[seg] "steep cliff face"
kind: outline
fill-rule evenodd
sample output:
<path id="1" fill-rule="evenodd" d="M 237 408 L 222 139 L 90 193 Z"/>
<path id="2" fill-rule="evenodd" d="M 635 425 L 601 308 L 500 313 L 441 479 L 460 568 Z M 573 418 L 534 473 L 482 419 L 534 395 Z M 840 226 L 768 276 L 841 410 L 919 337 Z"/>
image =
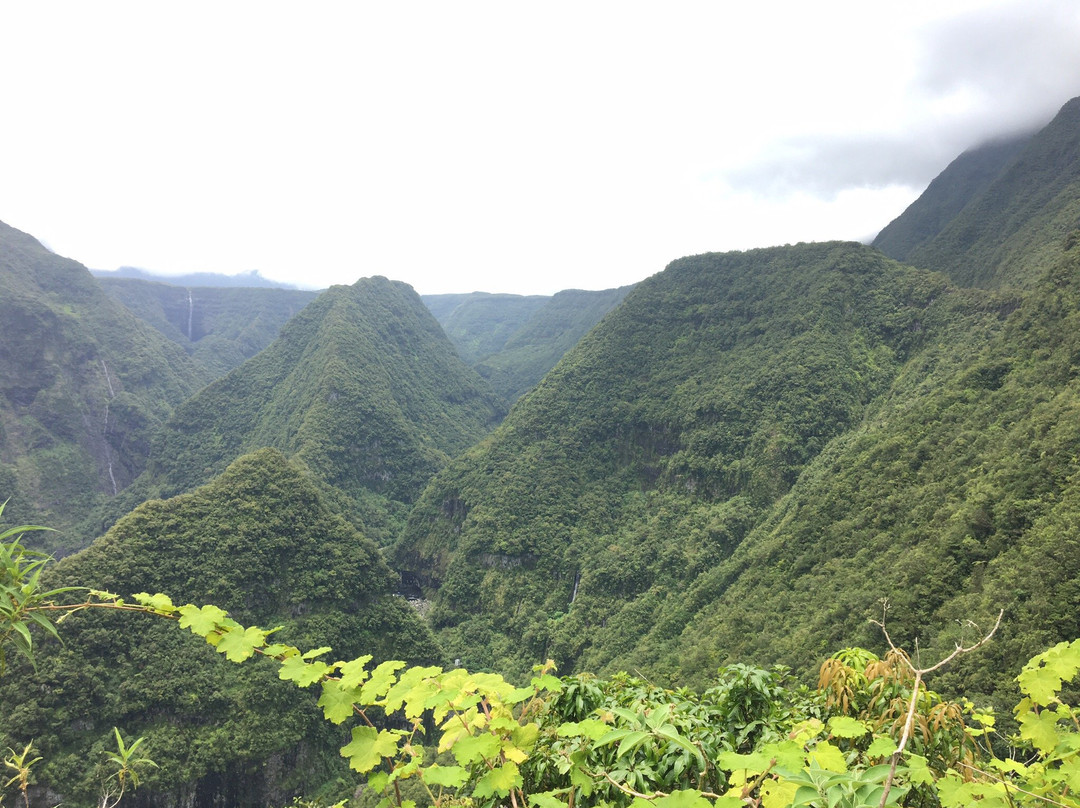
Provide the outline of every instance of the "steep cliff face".
<path id="1" fill-rule="evenodd" d="M 179 404 L 204 383 L 208 377 L 181 350 L 107 297 L 83 266 L 50 253 L 30 236 L 0 223 L 0 295 L 4 302 L 4 326 L 0 331 L 0 484 L 7 488 L 0 495 L 13 498 L 6 515 L 14 519 L 41 521 L 61 529 L 74 529 L 96 505 L 120 492 L 143 470 L 149 453 L 150 435 Z M 73 535 L 60 541 L 79 543 L 80 539 Z"/>

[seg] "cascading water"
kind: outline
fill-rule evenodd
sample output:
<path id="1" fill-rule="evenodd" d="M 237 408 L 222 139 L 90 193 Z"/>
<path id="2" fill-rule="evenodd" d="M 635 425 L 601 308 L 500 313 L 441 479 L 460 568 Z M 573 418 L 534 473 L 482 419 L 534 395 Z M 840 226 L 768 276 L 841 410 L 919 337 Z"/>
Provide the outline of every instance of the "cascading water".
<path id="1" fill-rule="evenodd" d="M 114 497 L 118 492 L 118 486 L 114 475 L 113 468 L 112 455 L 107 438 L 109 426 L 109 405 L 112 398 L 116 396 L 107 367 L 103 357 L 101 363 L 107 384 L 109 395 L 105 402 L 104 411 L 103 443 L 107 465 L 107 469 L 113 491 Z"/>
<path id="2" fill-rule="evenodd" d="M 190 342 L 192 338 L 193 308 L 193 299 L 191 291 L 187 289 L 188 303 L 187 336 Z"/>

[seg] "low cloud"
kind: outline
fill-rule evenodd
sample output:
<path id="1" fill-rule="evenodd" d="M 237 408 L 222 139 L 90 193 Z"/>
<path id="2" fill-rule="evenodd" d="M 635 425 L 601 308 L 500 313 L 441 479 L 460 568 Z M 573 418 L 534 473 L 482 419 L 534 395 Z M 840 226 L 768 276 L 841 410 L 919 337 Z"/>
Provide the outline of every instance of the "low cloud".
<path id="1" fill-rule="evenodd" d="M 1024 3 L 958 15 L 917 32 L 920 48 L 913 79 L 902 102 L 909 116 L 890 132 L 800 135 L 774 142 L 762 158 L 725 173 L 722 178 L 732 189 L 776 197 L 802 191 L 828 200 L 849 188 L 923 187 L 962 151 L 990 141 L 1015 137 L 1035 131 L 1050 120 L 1063 103 L 1080 92 L 1080 8 L 1072 1 Z"/>

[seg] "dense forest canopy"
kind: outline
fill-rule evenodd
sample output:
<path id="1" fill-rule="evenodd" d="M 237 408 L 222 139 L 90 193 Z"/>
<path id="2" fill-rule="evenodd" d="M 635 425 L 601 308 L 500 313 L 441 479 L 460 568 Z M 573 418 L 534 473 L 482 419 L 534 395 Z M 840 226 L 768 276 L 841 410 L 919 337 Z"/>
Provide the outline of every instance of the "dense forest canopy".
<path id="1" fill-rule="evenodd" d="M 316 294 L 277 289 L 208 289 L 94 277 L 24 234 L 0 224 L 0 284 L 9 324 L 0 335 L 0 493 L 5 523 L 44 522 L 61 531 L 28 534 L 25 541 L 69 553 L 41 582 L 216 603 L 239 620 L 275 627 L 297 647 L 332 646 L 337 653 L 469 669 L 401 673 L 410 688 L 475 687 L 519 729 L 468 716 L 489 752 L 437 763 L 462 769 L 503 757 L 469 781 L 476 797 L 547 795 L 629 806 L 635 782 L 655 805 L 674 788 L 691 803 L 739 769 L 732 757 L 807 730 L 793 716 L 822 725 L 789 760 L 800 772 L 820 765 L 816 744 L 839 744 L 844 777 L 875 777 L 875 758 L 900 732 L 879 696 L 886 688 L 971 729 L 978 713 L 963 697 L 1013 716 L 1039 772 L 1056 771 L 1061 712 L 1047 712 L 1077 653 L 1080 565 L 1080 98 L 1040 132 L 962 154 L 872 245 L 829 242 L 687 256 L 634 287 L 533 298 L 478 293 L 422 299 L 407 285 L 374 276 Z M 322 720 L 315 695 L 279 682 L 280 652 L 225 670 L 220 654 L 152 614 L 126 615 L 101 610 L 64 622 L 65 645 L 40 639 L 36 667 L 18 660 L 0 676 L 0 747 L 41 749 L 40 798 L 50 804 L 94 804 L 100 751 L 113 726 L 143 737 L 161 767 L 133 799 L 147 805 L 285 804 L 291 797 L 350 793 L 339 728 Z M 973 749 L 940 726 L 943 747 L 927 731 L 916 745 L 933 775 L 921 782 L 905 767 L 897 796 L 912 804 L 966 804 L 938 789 Z M 385 711 L 353 738 L 351 759 L 388 767 L 410 717 L 387 718 L 419 692 L 388 705 L 372 685 L 352 702 Z M 936 693 L 917 700 L 919 681 L 872 619 L 881 620 L 886 599 L 891 640 L 936 659 L 984 634 L 1005 611 L 990 643 L 934 675 Z M 688 756 L 717 743 L 692 785 L 662 756 L 617 769 L 618 759 L 662 736 Z M 1015 678 L 1025 662 L 1051 646 L 1034 665 L 1063 665 L 1054 688 Z M 766 768 L 738 805 L 780 787 L 788 775 Z M 843 716 L 828 681 L 815 691 L 821 666 L 849 682 Z M 580 744 L 566 769 L 529 769 L 537 761 L 558 760 L 559 743 Z M 1065 800 L 1062 788 L 1024 769 L 1023 781 Z M 526 690 L 544 712 L 573 728 L 525 713 Z M 552 658 L 564 680 L 544 669 L 527 689 L 532 667 Z M 237 626 L 207 627 L 211 645 Z M 724 728 L 678 745 L 706 724 Z"/>

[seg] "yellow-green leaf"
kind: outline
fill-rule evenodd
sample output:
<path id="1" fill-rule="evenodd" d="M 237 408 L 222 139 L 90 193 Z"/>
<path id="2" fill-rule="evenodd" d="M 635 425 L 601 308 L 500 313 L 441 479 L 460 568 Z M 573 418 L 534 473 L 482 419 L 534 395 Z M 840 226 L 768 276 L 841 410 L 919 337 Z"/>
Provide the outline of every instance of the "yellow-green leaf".
<path id="1" fill-rule="evenodd" d="M 330 671 L 330 666 L 320 661 L 309 663 L 304 661 L 302 657 L 290 657 L 281 663 L 281 667 L 278 674 L 280 679 L 287 681 L 294 681 L 299 687 L 307 687 L 323 678 Z"/>
<path id="2" fill-rule="evenodd" d="M 866 755 L 871 758 L 891 756 L 897 749 L 897 744 L 890 736 L 877 736 L 869 746 L 866 751 Z"/>
<path id="3" fill-rule="evenodd" d="M 1031 743 L 1036 749 L 1045 754 L 1052 752 L 1058 742 L 1057 715 L 1049 710 L 1045 710 L 1041 713 L 1029 712 L 1019 717 L 1021 737 Z"/>
<path id="4" fill-rule="evenodd" d="M 452 751 L 459 764 L 466 765 L 477 762 L 485 758 L 492 758 L 497 755 L 501 747 L 499 739 L 492 735 L 484 733 L 478 735 L 459 738 L 453 745 Z"/>
<path id="5" fill-rule="evenodd" d="M 458 766 L 441 766 L 436 763 L 421 771 L 421 778 L 430 786 L 439 786 L 457 788 L 465 784 L 468 779 L 468 770 Z"/>
<path id="6" fill-rule="evenodd" d="M 511 789 L 522 785 L 523 781 L 517 765 L 511 761 L 488 772 L 478 781 L 472 795 L 479 798 L 508 795 Z"/>
<path id="7" fill-rule="evenodd" d="M 830 734 L 835 737 L 842 738 L 858 738 L 864 736 L 869 731 L 865 723 L 857 719 L 846 716 L 836 716 L 829 719 L 828 724 L 828 729 Z"/>
<path id="8" fill-rule="evenodd" d="M 323 708 L 325 718 L 335 724 L 340 724 L 353 715 L 355 705 L 359 697 L 359 689 L 354 687 L 346 687 L 343 680 L 325 679 L 322 684 L 323 690 L 317 705 Z"/>
<path id="9" fill-rule="evenodd" d="M 383 757 L 392 757 L 397 753 L 398 735 L 386 730 L 378 731 L 371 727 L 362 726 L 352 728 L 352 741 L 341 749 L 341 755 L 349 760 L 350 767 L 359 772 L 366 772 L 377 766 Z"/>
<path id="10" fill-rule="evenodd" d="M 653 804 L 658 808 L 711 808 L 710 802 L 704 797 L 700 791 L 691 789 L 677 790 L 668 795 L 656 799 Z"/>
<path id="11" fill-rule="evenodd" d="M 842 773 L 847 771 L 846 758 L 840 749 L 827 741 L 820 741 L 808 752 L 808 757 L 816 762 L 821 768 L 835 772 Z"/>
<path id="12" fill-rule="evenodd" d="M 211 604 L 205 605 L 201 608 L 188 604 L 179 608 L 180 619 L 179 623 L 181 628 L 189 629 L 195 634 L 205 637 L 217 629 L 219 624 L 227 618 L 227 613 L 222 609 Z"/>
<path id="13" fill-rule="evenodd" d="M 251 657 L 254 653 L 256 648 L 261 647 L 265 642 L 267 632 L 255 627 L 243 628 L 238 626 L 225 631 L 215 649 L 220 653 L 224 653 L 230 661 L 239 663 Z"/>

